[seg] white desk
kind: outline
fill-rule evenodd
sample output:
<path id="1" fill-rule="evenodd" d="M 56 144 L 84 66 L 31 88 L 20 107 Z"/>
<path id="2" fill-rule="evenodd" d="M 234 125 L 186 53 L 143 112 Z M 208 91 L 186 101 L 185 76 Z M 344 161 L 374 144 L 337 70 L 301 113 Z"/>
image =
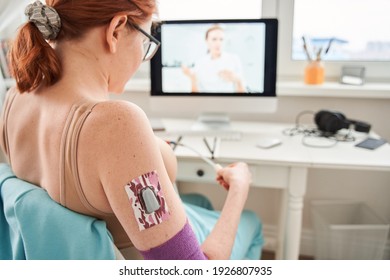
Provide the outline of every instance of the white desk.
<path id="1" fill-rule="evenodd" d="M 285 128 L 293 128 L 294 124 L 279 124 L 247 122 L 232 122 L 232 128 L 243 132 L 241 140 L 235 141 L 219 141 L 215 154 L 215 160 L 223 165 L 237 161 L 244 161 L 249 164 L 253 177 L 253 187 L 261 187 L 281 189 L 283 193 L 279 224 L 276 259 L 297 259 L 299 255 L 302 221 L 303 199 L 306 191 L 308 168 L 334 168 L 372 170 L 390 171 L 390 145 L 386 144 L 374 151 L 353 147 L 357 143 L 364 139 L 367 135 L 359 134 L 354 143 L 339 143 L 331 148 L 311 148 L 302 144 L 302 136 L 287 136 L 282 133 Z M 175 152 L 178 158 L 179 167 L 177 180 L 189 182 L 215 182 L 215 174 L 211 167 L 190 150 L 178 146 Z M 192 121 L 175 119 L 162 119 L 167 131 L 159 135 L 175 141 L 179 132 L 190 128 Z M 192 147 L 206 156 L 211 156 L 203 142 L 202 137 L 196 136 L 184 136 L 182 142 Z M 282 140 L 282 144 L 270 149 L 261 149 L 256 147 L 256 142 L 261 136 L 276 137 Z M 199 175 L 198 170 L 202 170 L 203 175 Z"/>

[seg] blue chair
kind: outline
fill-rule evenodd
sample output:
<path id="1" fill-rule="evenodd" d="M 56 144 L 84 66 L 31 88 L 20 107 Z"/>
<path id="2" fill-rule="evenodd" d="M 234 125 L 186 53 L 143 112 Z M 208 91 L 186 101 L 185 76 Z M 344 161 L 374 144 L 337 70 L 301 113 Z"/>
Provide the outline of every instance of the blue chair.
<path id="1" fill-rule="evenodd" d="M 0 170 L 0 259 L 11 260 L 64 260 L 68 259 L 77 260 L 88 260 L 103 259 L 110 260 L 118 258 L 116 254 L 117 250 L 113 243 L 111 235 L 107 229 L 105 222 L 86 215 L 82 215 L 65 208 L 51 199 L 45 190 L 41 188 L 17 178 L 7 164 L 1 162 Z"/>
<path id="2" fill-rule="evenodd" d="M 52 200 L 44 189 L 17 178 L 7 164 L 0 162 L 0 259 L 11 260 L 62 260 L 69 259 L 73 260 L 124 259 L 122 255 L 113 243 L 112 237 L 106 227 L 106 223 L 98 219 L 71 211 Z M 255 214 L 249 211 L 243 211 L 231 259 L 259 259 L 261 255 L 261 248 L 264 243 L 260 221 Z M 202 243 L 212 229 L 219 217 L 219 212 L 212 209 L 211 203 L 204 197 L 199 195 L 181 195 L 188 218 L 200 243 Z"/>

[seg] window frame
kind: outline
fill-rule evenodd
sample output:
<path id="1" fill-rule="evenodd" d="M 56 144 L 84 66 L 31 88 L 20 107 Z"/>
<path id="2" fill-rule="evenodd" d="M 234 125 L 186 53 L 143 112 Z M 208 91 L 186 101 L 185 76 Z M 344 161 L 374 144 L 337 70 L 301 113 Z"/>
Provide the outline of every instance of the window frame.
<path id="1" fill-rule="evenodd" d="M 294 0 L 276 0 L 278 7 L 277 17 L 279 21 L 278 52 L 278 79 L 290 81 L 293 80 L 302 80 L 304 69 L 306 65 L 307 61 L 296 61 L 292 60 L 292 46 L 293 28 L 294 6 Z M 351 66 L 364 66 L 366 71 L 366 82 L 381 82 L 390 83 L 390 62 L 382 62 L 374 61 L 370 62 L 364 61 L 324 61 L 326 73 L 326 81 L 338 81 L 341 73 L 341 68 L 346 65 Z"/>
<path id="2" fill-rule="evenodd" d="M 277 77 L 278 81 L 302 81 L 305 66 L 307 62 L 303 60 L 299 61 L 292 59 L 292 46 L 293 28 L 294 6 L 294 0 L 262 0 L 262 18 L 277 18 L 279 22 L 278 37 L 278 54 Z M 326 82 L 338 81 L 340 76 L 342 67 L 347 65 L 350 66 L 365 66 L 366 80 L 368 82 L 390 83 L 390 62 L 344 61 L 324 61 L 326 72 Z M 145 77 L 147 71 L 149 71 L 149 65 L 144 65 L 140 70 L 139 76 Z"/>

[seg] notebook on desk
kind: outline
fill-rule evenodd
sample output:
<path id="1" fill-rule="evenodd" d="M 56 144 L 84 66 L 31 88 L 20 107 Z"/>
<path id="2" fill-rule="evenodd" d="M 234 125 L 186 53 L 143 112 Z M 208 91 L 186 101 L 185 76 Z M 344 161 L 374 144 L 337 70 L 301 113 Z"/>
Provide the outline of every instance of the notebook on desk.
<path id="1" fill-rule="evenodd" d="M 150 118 L 149 121 L 154 132 L 165 132 L 166 130 L 165 126 L 162 120 L 158 118 Z"/>

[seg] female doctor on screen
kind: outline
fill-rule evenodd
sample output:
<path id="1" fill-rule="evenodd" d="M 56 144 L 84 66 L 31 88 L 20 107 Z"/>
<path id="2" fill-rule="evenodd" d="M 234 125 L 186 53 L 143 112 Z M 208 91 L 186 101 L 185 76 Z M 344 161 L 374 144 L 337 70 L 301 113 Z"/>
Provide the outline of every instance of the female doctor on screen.
<path id="1" fill-rule="evenodd" d="M 134 246 L 145 259 L 200 259 L 259 258 L 262 244 L 261 224 L 253 212 L 243 211 L 251 181 L 251 175 L 247 165 L 241 162 L 228 165 L 217 172 L 216 181 L 228 190 L 222 212 L 211 211 L 215 216 L 212 220 L 200 215 L 197 221 L 191 219 L 173 185 L 176 173 L 176 159 L 169 145 L 156 138 L 146 115 L 139 107 L 128 101 L 110 99 L 110 93 L 121 94 L 127 82 L 137 70 L 142 62 L 151 59 L 160 44 L 150 33 L 153 15 L 157 9 L 155 0 L 48 0 L 44 6 L 39 0 L 27 6 L 25 13 L 28 21 L 19 29 L 10 52 L 12 71 L 17 86 L 8 91 L 0 120 L 1 146 L 15 175 L 46 190 L 52 199 L 71 210 L 106 221 L 107 226 L 112 235 L 116 246 L 121 249 Z M 224 80 L 238 80 L 232 73 L 224 73 Z M 201 236 L 197 230 L 203 228 Z"/>
<path id="2" fill-rule="evenodd" d="M 225 33 L 222 27 L 218 25 L 212 25 L 206 32 L 205 38 L 208 52 L 204 57 L 195 62 L 195 66 L 191 69 L 186 66 L 182 66 L 183 73 L 188 76 L 191 82 L 191 92 L 198 92 L 241 93 L 246 93 L 243 77 L 242 65 L 239 57 L 223 50 L 223 46 Z"/>

